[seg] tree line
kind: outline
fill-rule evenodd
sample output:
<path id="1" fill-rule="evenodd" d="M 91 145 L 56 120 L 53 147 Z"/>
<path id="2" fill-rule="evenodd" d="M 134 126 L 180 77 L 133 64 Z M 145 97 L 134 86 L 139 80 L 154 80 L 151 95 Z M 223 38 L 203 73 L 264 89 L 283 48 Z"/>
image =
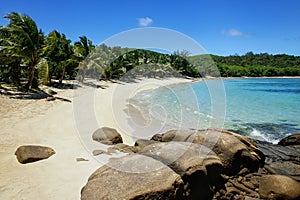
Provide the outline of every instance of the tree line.
<path id="1" fill-rule="evenodd" d="M 266 53 L 254 54 L 253 52 L 249 52 L 244 55 L 240 56 L 236 55 L 230 56 L 220 56 L 212 55 L 212 58 L 215 62 L 220 72 L 222 77 L 234 77 L 247 76 L 251 77 L 274 76 L 300 76 L 300 57 L 298 56 L 287 55 L 285 54 L 271 55 Z"/>
<path id="2" fill-rule="evenodd" d="M 7 26 L 0 27 L 0 81 L 24 87 L 27 90 L 34 88 L 38 88 L 38 84 L 51 84 L 53 79 L 57 79 L 61 83 L 63 79 L 73 79 L 76 77 L 76 73 L 78 66 L 95 47 L 92 43 L 86 36 L 81 36 L 73 45 L 71 42 L 66 36 L 66 35 L 55 30 L 46 35 L 38 28 L 34 20 L 32 20 L 29 16 L 13 12 L 4 17 L 10 21 Z"/>
<path id="3" fill-rule="evenodd" d="M 110 47 L 104 44 L 96 46 L 86 36 L 82 36 L 74 43 L 66 37 L 66 35 L 55 30 L 46 35 L 37 26 L 33 19 L 26 15 L 13 12 L 4 17 L 9 20 L 9 24 L 0 28 L 0 81 L 17 85 L 26 89 L 37 88 L 39 84 L 51 85 L 54 79 L 60 83 L 65 79 L 73 79 L 77 78 L 81 81 L 88 77 L 103 79 L 134 78 L 138 76 L 155 77 L 178 76 L 201 77 L 213 76 L 232 77 L 248 76 L 252 77 L 271 76 L 300 76 L 300 57 L 282 54 L 278 55 L 247 53 L 241 56 L 236 55 L 230 56 L 202 55 L 194 56 L 190 56 L 187 51 L 177 52 L 170 54 L 165 54 L 148 50 L 116 47 Z"/>

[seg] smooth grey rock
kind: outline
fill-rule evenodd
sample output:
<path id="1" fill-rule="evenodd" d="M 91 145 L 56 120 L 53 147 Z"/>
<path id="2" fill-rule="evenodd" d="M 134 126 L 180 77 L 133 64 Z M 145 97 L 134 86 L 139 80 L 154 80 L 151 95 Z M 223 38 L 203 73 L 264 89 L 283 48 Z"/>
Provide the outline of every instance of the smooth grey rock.
<path id="1" fill-rule="evenodd" d="M 270 199 L 276 199 L 295 200 L 300 199 L 300 183 L 289 177 L 280 175 L 266 175 L 261 178 L 259 188 L 259 193 L 261 198 Z"/>
<path id="2" fill-rule="evenodd" d="M 97 141 L 103 144 L 111 145 L 113 144 L 122 143 L 123 141 L 121 136 L 120 133 L 118 133 L 116 129 L 105 127 L 103 127 L 98 129 L 93 133 L 92 137 L 94 141 Z"/>
<path id="3" fill-rule="evenodd" d="M 162 162 L 168 166 L 181 176 L 185 184 L 185 198 L 192 199 L 209 199 L 213 197 L 213 192 L 210 188 L 214 185 L 219 181 L 221 177 L 220 175 L 223 168 L 222 164 L 220 160 L 216 155 L 216 154 L 204 146 L 197 144 L 182 142 L 170 142 L 164 143 L 160 142 L 149 145 L 140 150 L 139 153 L 145 155 L 149 156 L 153 158 Z"/>
<path id="4" fill-rule="evenodd" d="M 233 175 L 238 174 L 242 169 L 245 173 L 248 172 L 252 172 L 257 171 L 259 167 L 263 166 L 265 157 L 263 153 L 248 139 L 244 137 L 234 133 L 227 131 L 212 129 L 202 130 L 197 131 L 189 130 L 175 130 L 169 131 L 162 135 L 162 141 L 177 141 L 190 142 L 203 145 L 214 151 L 220 158 L 224 167 L 224 173 L 229 175 Z"/>
<path id="5" fill-rule="evenodd" d="M 55 154 L 55 152 L 52 148 L 43 146 L 33 145 L 25 145 L 18 147 L 18 148 L 15 153 L 16 156 L 18 161 L 23 164 L 29 163 L 41 160 L 46 159 Z"/>
<path id="6" fill-rule="evenodd" d="M 124 157 L 111 160 L 108 164 L 100 168 L 93 173 L 84 187 L 81 192 L 81 199 L 84 200 L 113 199 L 120 199 L 124 200 L 135 199 L 183 199 L 183 182 L 180 176 L 171 169 L 159 161 L 158 161 L 146 156 L 135 154 L 131 154 Z"/>

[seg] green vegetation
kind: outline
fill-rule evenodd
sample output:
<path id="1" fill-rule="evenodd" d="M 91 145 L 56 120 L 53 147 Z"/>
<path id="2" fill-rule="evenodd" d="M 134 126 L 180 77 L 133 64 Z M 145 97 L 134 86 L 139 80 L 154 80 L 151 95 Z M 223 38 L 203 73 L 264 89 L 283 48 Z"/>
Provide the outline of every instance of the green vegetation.
<path id="1" fill-rule="evenodd" d="M 270 55 L 266 53 L 256 54 L 251 53 L 253 52 L 249 52 L 242 56 L 227 56 L 225 57 L 212 55 L 212 58 L 215 62 L 220 71 L 222 77 L 234 77 L 247 76 L 251 77 L 272 76 L 300 76 L 300 56 L 294 56 L 282 54 L 278 55 Z"/>
<path id="2" fill-rule="evenodd" d="M 1 27 L 0 32 L 1 42 L 0 40 L 1 48 L 1 65 L 3 61 L 8 67 L 9 65 L 8 73 L 13 76 L 16 82 L 19 83 L 20 73 L 20 65 L 23 64 L 26 66 L 27 72 L 26 74 L 28 78 L 27 77 L 26 89 L 30 89 L 32 85 L 37 86 L 36 80 L 34 80 L 35 74 L 35 70 L 40 61 L 41 57 L 41 49 L 43 42 L 44 37 L 42 32 L 38 30 L 36 23 L 28 16 L 13 12 L 9 14 L 4 18 L 9 19 L 9 24 L 5 27 Z"/>
<path id="3" fill-rule="evenodd" d="M 16 85 L 26 89 L 37 88 L 39 84 L 44 84 L 51 85 L 54 79 L 61 83 L 65 79 L 73 79 L 76 77 L 83 82 L 86 77 L 101 79 L 105 79 L 134 78 L 138 76 L 153 77 L 184 76 L 195 77 L 205 77 L 209 76 L 218 77 L 237 77 L 246 76 L 251 77 L 274 76 L 300 76 L 300 57 L 287 55 L 255 54 L 251 52 L 241 56 L 236 55 L 232 56 L 201 55 L 195 56 L 189 56 L 187 51 L 175 52 L 170 55 L 147 50 L 116 47 L 110 47 L 103 44 L 96 47 L 93 44 L 86 36 L 79 37 L 79 41 L 72 43 L 64 34 L 54 30 L 45 36 L 43 32 L 39 30 L 35 22 L 28 16 L 13 12 L 4 17 L 9 20 L 9 24 L 4 27 L 0 27 L 0 82 Z"/>
<path id="4" fill-rule="evenodd" d="M 28 16 L 13 12 L 4 17 L 9 20 L 9 24 L 4 27 L 0 27 L 0 82 L 10 83 L 15 85 L 24 87 L 24 89 L 28 90 L 32 88 L 38 88 L 38 84 L 51 84 L 53 78 L 57 80 L 61 83 L 63 79 L 73 79 L 77 76 L 78 66 L 85 58 L 89 52 L 91 52 L 94 47 L 91 41 L 84 36 L 80 37 L 80 41 L 76 42 L 72 46 L 71 40 L 67 39 L 65 35 L 55 30 L 51 31 L 46 37 L 38 28 L 35 22 Z"/>
<path id="5" fill-rule="evenodd" d="M 188 60 L 178 53 L 175 53 L 171 55 L 158 53 L 153 51 L 138 49 L 132 49 L 116 47 L 109 47 L 103 44 L 94 50 L 81 65 L 80 75 L 82 76 L 82 79 L 87 76 L 92 78 L 111 79 L 118 79 L 125 76 L 127 78 L 133 78 L 137 76 L 152 77 L 181 76 L 180 75 L 199 77 L 200 75 L 192 64 L 188 62 Z"/>

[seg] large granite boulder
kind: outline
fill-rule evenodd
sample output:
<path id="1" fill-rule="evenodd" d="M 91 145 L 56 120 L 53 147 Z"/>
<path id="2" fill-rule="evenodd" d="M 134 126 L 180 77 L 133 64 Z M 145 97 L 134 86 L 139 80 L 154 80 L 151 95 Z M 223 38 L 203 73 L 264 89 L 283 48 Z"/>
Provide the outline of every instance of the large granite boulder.
<path id="1" fill-rule="evenodd" d="M 81 192 L 81 199 L 84 200 L 113 199 L 120 199 L 124 200 L 135 199 L 182 199 L 183 193 L 183 182 L 180 176 L 171 169 L 159 161 L 146 156 L 134 154 L 111 160 L 107 165 L 103 166 L 97 170 L 90 176 L 88 181 Z"/>
<path id="2" fill-rule="evenodd" d="M 118 133 L 116 129 L 111 128 L 107 127 L 103 127 L 98 129 L 93 133 L 92 138 L 93 140 L 99 142 L 103 144 L 110 145 L 116 144 L 118 143 L 122 143 L 123 141 L 121 136 L 120 133 Z"/>
<path id="3" fill-rule="evenodd" d="M 293 200 L 300 199 L 300 183 L 289 177 L 280 175 L 266 175 L 261 178 L 259 188 L 259 193 L 261 198 L 270 199 L 278 199 Z"/>
<path id="4" fill-rule="evenodd" d="M 43 146 L 33 145 L 25 145 L 18 147 L 18 148 L 15 153 L 16 156 L 18 161 L 23 164 L 29 163 L 41 160 L 46 159 L 55 154 L 55 152 L 52 148 Z"/>
<path id="5" fill-rule="evenodd" d="M 230 175 L 234 175 L 238 173 L 243 173 L 256 172 L 261 167 L 263 167 L 265 159 L 265 156 L 262 151 L 253 144 L 249 139 L 245 137 L 229 131 L 212 129 L 208 129 L 207 131 L 199 131 L 195 134 L 194 143 L 203 143 L 203 137 L 205 133 L 207 135 L 204 139 L 204 144 L 211 148 L 220 158 L 224 166 L 224 173 Z M 219 137 L 216 142 L 216 138 Z"/>
<path id="6" fill-rule="evenodd" d="M 221 178 L 221 174 L 223 167 L 221 162 L 217 155 L 209 149 L 207 147 L 197 144 L 182 142 L 174 142 L 162 143 L 161 142 L 148 145 L 138 152 L 141 154 L 146 155 L 160 161 L 172 169 L 181 176 L 184 182 L 185 193 L 184 194 L 185 199 L 211 199 L 213 195 L 213 191 L 210 189 L 214 186 L 219 182 Z"/>
<path id="7" fill-rule="evenodd" d="M 149 140 L 141 139 L 136 141 L 135 146 L 130 146 L 120 143 L 108 149 L 117 150 L 131 154 L 121 158 L 111 159 L 108 164 L 100 168 L 90 176 L 88 183 L 82 190 L 82 199 L 300 199 L 299 191 L 300 177 L 300 154 L 299 145 L 295 143 L 295 138 L 291 137 L 292 144 L 287 146 L 276 145 L 247 138 L 229 131 L 213 129 L 205 130 L 172 130 L 162 134 L 156 134 Z"/>
<path id="8" fill-rule="evenodd" d="M 283 146 L 296 145 L 300 145 L 300 133 L 297 133 L 290 135 L 286 137 L 281 140 L 280 140 L 278 144 Z"/>
<path id="9" fill-rule="evenodd" d="M 240 173 L 252 172 L 257 171 L 259 167 L 263 166 L 265 157 L 263 153 L 248 139 L 244 137 L 234 133 L 227 131 L 212 129 L 207 130 L 201 130 L 197 131 L 189 130 L 172 130 L 165 133 L 159 136 L 159 138 L 157 134 L 152 140 L 157 140 L 162 142 L 177 141 L 190 142 L 203 145 L 214 151 L 218 155 L 221 160 L 224 167 L 224 173 L 230 175 L 234 175 Z"/>

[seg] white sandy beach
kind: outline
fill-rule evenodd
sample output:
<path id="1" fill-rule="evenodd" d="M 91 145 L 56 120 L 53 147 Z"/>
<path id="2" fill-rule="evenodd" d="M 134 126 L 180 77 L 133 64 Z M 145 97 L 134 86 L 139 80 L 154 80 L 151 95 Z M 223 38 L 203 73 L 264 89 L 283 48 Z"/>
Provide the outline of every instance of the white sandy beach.
<path id="1" fill-rule="evenodd" d="M 89 175 L 103 164 L 94 158 L 91 154 L 91 150 L 97 148 L 101 149 L 104 146 L 92 141 L 91 138 L 93 131 L 97 128 L 104 126 L 115 128 L 122 134 L 124 143 L 132 145 L 134 141 L 130 136 L 130 126 L 126 126 L 128 116 L 125 111 L 128 98 L 133 96 L 139 91 L 170 84 L 186 82 L 191 80 L 183 79 L 173 78 L 164 80 L 153 79 L 140 81 L 137 83 L 130 83 L 122 84 L 106 82 L 101 82 L 100 86 L 109 86 L 105 89 L 97 88 L 84 88 L 83 93 L 81 88 L 75 90 L 69 89 L 53 89 L 59 93 L 56 96 L 72 100 L 72 103 L 57 100 L 53 102 L 49 102 L 44 100 L 24 100 L 10 99 L 6 96 L 0 96 L 0 122 L 1 126 L 0 133 L 0 199 L 80 199 L 80 191 L 87 181 Z M 28 164 L 20 164 L 17 160 L 14 154 L 17 148 L 21 145 L 26 145 L 33 144 L 52 147 L 57 153 L 48 159 Z M 82 109 L 91 100 L 94 104 L 92 117 L 89 109 Z M 78 162 L 75 158 L 83 158 L 89 160 Z"/>

